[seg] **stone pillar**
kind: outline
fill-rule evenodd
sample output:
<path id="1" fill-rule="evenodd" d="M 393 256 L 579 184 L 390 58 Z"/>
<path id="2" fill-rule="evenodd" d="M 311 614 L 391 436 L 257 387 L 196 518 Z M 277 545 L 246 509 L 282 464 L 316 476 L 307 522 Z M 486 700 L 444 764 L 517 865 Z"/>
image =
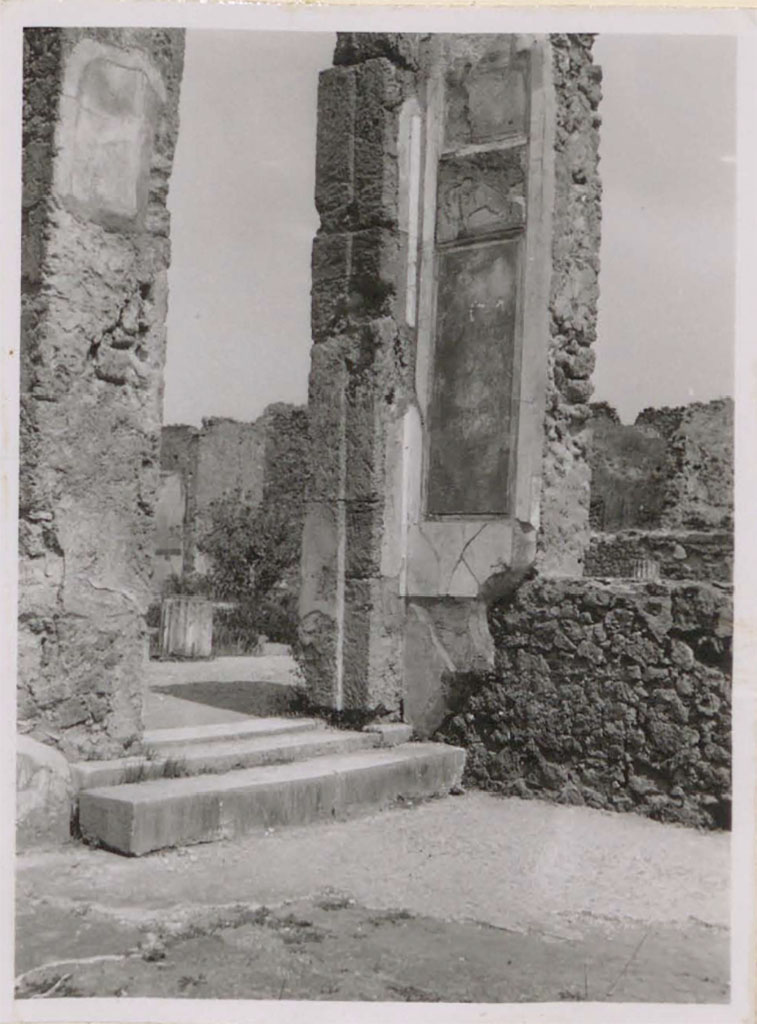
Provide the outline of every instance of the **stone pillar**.
<path id="1" fill-rule="evenodd" d="M 346 35 L 340 35 L 333 67 L 320 75 L 315 200 L 322 222 L 313 247 L 312 333 L 314 342 L 309 390 L 309 407 L 313 457 L 308 510 L 304 529 L 301 628 L 306 676 L 313 700 L 339 709 L 383 706 L 397 711 L 402 700 L 402 604 L 397 547 L 400 532 L 396 445 L 397 431 L 412 395 L 414 332 L 405 315 L 408 213 L 400 182 L 404 154 L 400 128 L 408 124 L 408 103 L 417 103 L 420 40 L 406 36 Z"/>
<path id="2" fill-rule="evenodd" d="M 441 721 L 456 674 L 493 663 L 486 609 L 493 600 L 510 594 L 539 558 L 548 571 L 568 571 L 588 534 L 588 492 L 583 489 L 585 453 L 580 433 L 591 362 L 585 350 L 595 312 L 598 205 L 595 103 L 590 37 L 342 35 L 332 68 L 321 76 L 316 197 L 322 221 L 313 256 L 313 346 L 310 396 L 315 478 L 304 536 L 301 616 L 306 675 L 315 700 L 337 707 L 386 708 L 428 733 Z"/>
<path id="3" fill-rule="evenodd" d="M 67 756 L 115 756 L 141 735 L 142 688 L 147 645 L 144 615 L 149 601 L 154 506 L 158 484 L 168 267 L 170 250 L 166 197 L 178 127 L 178 98 L 183 59 L 182 30 L 102 29 L 27 29 L 25 33 L 24 93 L 20 556 L 19 727 L 44 742 L 56 744 Z"/>

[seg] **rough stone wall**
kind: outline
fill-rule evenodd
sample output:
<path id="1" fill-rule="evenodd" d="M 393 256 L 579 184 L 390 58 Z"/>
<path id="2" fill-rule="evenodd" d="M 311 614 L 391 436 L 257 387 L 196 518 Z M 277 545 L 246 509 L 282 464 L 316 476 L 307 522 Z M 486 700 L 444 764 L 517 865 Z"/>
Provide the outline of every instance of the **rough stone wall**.
<path id="1" fill-rule="evenodd" d="M 592 62 L 593 35 L 552 35 L 554 88 L 556 93 L 555 188 L 553 227 L 550 341 L 540 522 L 537 565 L 543 574 L 580 575 L 589 536 L 590 473 L 587 460 L 590 410 L 588 404 L 593 388 L 590 380 L 596 359 L 592 347 L 596 339 L 601 211 L 601 183 L 599 175 L 599 105 L 601 98 L 601 68 Z"/>
<path id="2" fill-rule="evenodd" d="M 209 509 L 212 503 L 228 493 L 238 489 L 247 500 L 254 504 L 261 502 L 265 476 L 265 454 L 266 438 L 269 426 L 266 414 L 253 422 L 238 422 L 231 418 L 215 417 L 205 419 L 197 438 L 197 469 L 194 494 L 195 502 L 196 528 L 199 537 L 207 525 Z"/>
<path id="3" fill-rule="evenodd" d="M 163 426 L 161 431 L 160 452 L 160 466 L 162 473 L 178 472 L 189 481 L 196 472 L 198 430 L 190 425 L 177 424 Z"/>
<path id="4" fill-rule="evenodd" d="M 733 504 L 734 472 L 733 449 L 734 409 L 732 398 L 715 400 L 708 403 L 696 403 L 676 409 L 645 410 L 637 416 L 636 426 L 657 431 L 667 441 L 666 485 L 660 524 L 666 528 L 695 530 L 708 529 L 730 530 L 733 526 Z"/>
<path id="5" fill-rule="evenodd" d="M 632 583 L 536 579 L 521 586 L 512 604 L 495 606 L 489 616 L 497 650 L 496 672 L 470 677 L 458 693 L 456 707 L 443 728 L 442 738 L 467 746 L 467 777 L 473 783 L 499 792 L 622 811 L 631 810 L 662 820 L 707 827 L 728 827 L 730 815 L 730 712 L 732 605 L 730 587 L 702 582 Z"/>
<path id="6" fill-rule="evenodd" d="M 730 583 L 733 567 L 733 402 L 728 399 L 675 408 L 645 409 L 632 427 L 619 424 L 599 405 L 593 418 L 593 437 L 591 449 L 591 525 L 595 530 L 585 560 L 584 575 L 598 577 L 634 576 L 634 565 L 642 559 L 653 560 L 664 579 L 708 579 Z"/>
<path id="7" fill-rule="evenodd" d="M 149 599 L 154 501 L 158 482 L 169 233 L 166 197 L 178 126 L 178 99 L 183 60 L 182 30 L 102 29 L 26 29 L 24 73 L 19 685 L 18 716 L 20 729 L 72 756 L 111 756 L 122 752 L 140 734 L 143 666 L 147 653 L 144 615 Z"/>
<path id="8" fill-rule="evenodd" d="M 606 532 L 629 529 L 727 530 L 732 527 L 733 505 L 733 402 L 729 399 L 720 399 L 707 403 L 697 403 L 677 408 L 645 409 L 631 426 L 612 421 L 600 408 L 592 420 L 592 441 L 590 450 L 592 527 Z"/>

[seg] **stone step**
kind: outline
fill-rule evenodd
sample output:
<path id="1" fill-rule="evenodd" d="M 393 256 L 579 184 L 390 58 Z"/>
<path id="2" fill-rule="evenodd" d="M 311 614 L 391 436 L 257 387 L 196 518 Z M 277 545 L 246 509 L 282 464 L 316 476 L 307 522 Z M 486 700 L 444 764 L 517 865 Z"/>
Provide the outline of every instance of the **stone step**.
<path id="1" fill-rule="evenodd" d="M 314 728 L 293 732 L 254 736 L 208 743 L 197 742 L 169 745 L 154 757 L 135 757 L 99 762 L 81 762 L 71 766 L 77 791 L 171 777 L 224 772 L 251 767 L 310 759 L 329 754 L 394 745 L 378 731 L 359 732 L 324 728 Z"/>
<path id="2" fill-rule="evenodd" d="M 436 743 L 408 743 L 389 749 L 363 750 L 283 764 L 249 768 L 222 774 L 165 779 L 88 790 L 80 794 L 79 825 L 84 839 L 135 857 L 159 849 L 234 837 L 260 828 L 301 824 L 362 809 L 377 809 L 401 798 L 421 798 L 445 794 L 461 780 L 465 757 L 463 749 Z"/>
<path id="3" fill-rule="evenodd" d="M 318 728 L 322 723 L 316 718 L 272 717 L 257 717 L 248 719 L 241 719 L 215 724 L 195 725 L 178 728 L 167 728 L 148 730 L 143 734 L 143 742 L 146 748 L 154 752 L 163 752 L 175 747 L 196 743 L 224 742 L 237 739 L 298 733 Z"/>

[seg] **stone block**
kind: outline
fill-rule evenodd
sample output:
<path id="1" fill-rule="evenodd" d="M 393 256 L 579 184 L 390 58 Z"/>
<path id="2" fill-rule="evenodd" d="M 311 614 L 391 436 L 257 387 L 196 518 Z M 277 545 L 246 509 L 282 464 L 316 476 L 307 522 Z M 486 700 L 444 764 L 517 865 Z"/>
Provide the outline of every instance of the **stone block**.
<path id="1" fill-rule="evenodd" d="M 348 502 L 345 509 L 346 546 L 345 557 L 345 573 L 347 578 L 353 579 L 374 577 L 379 574 L 381 564 L 383 533 L 383 503 L 373 502 Z"/>
<path id="2" fill-rule="evenodd" d="M 24 849 L 35 846 L 63 843 L 70 839 L 74 791 L 70 767 L 65 757 L 57 750 L 41 743 L 27 735 L 17 736 L 16 756 L 16 837 L 18 849 Z"/>
<path id="3" fill-rule="evenodd" d="M 401 712 L 405 691 L 402 656 L 402 631 L 406 613 L 405 602 L 399 595 L 398 581 L 396 577 L 383 576 L 371 581 L 372 601 L 374 618 L 369 651 L 369 689 L 371 706 L 383 706 L 390 714 L 397 715 Z"/>
<path id="4" fill-rule="evenodd" d="M 376 734 L 380 737 L 381 745 L 385 747 L 393 747 L 411 741 L 413 730 L 411 725 L 405 723 L 395 722 L 390 723 L 374 723 L 369 725 L 364 728 L 365 732 Z"/>
<path id="5" fill-rule="evenodd" d="M 336 707 L 336 685 L 339 641 L 338 623 L 332 616 L 321 611 L 304 608 L 301 603 L 300 609 L 298 635 L 300 648 L 298 659 L 307 680 L 308 697 L 316 706 Z"/>
<path id="6" fill-rule="evenodd" d="M 340 66 L 357 64 L 377 58 L 386 58 L 399 67 L 417 68 L 422 49 L 423 35 L 410 33 L 340 32 L 337 36 L 337 43 L 334 55 L 334 64 Z"/>
<path id="7" fill-rule="evenodd" d="M 374 709 L 382 706 L 386 712 L 398 712 L 403 695 L 401 648 L 404 613 L 403 603 L 398 594 L 397 579 L 379 578 L 346 579 L 344 594 L 344 622 L 342 671 L 344 707 Z"/>
<path id="8" fill-rule="evenodd" d="M 312 260 L 311 323 L 313 340 L 317 342 L 332 336 L 339 331 L 346 317 L 349 286 L 349 274 L 351 263 L 352 237 L 349 233 L 318 234 L 313 242 Z"/>
<path id="9" fill-rule="evenodd" d="M 353 68 L 331 68 L 322 72 L 319 78 L 316 156 L 316 176 L 315 203 L 324 226 L 336 226 L 347 214 L 348 208 L 354 197 L 353 173 L 354 169 L 356 76 Z"/>
<path id="10" fill-rule="evenodd" d="M 389 805 L 401 796 L 406 799 L 444 795 L 460 782 L 466 754 L 461 749 L 441 744 L 404 744 L 396 749 L 373 750 L 321 757 L 310 761 L 248 769 L 217 776 L 201 776 L 148 782 L 86 791 L 80 797 L 80 822 L 83 835 L 123 854 L 138 856 L 158 849 L 238 836 L 261 828 L 303 824 L 321 818 Z"/>
<path id="11" fill-rule="evenodd" d="M 485 671 L 493 665 L 494 651 L 486 620 L 486 605 L 480 600 L 428 600 L 409 601 L 404 630 L 404 648 L 405 716 L 419 736 L 429 736 L 439 726 L 449 710 L 451 693 L 458 675 L 473 670 Z"/>
<path id="12" fill-rule="evenodd" d="M 348 305 L 352 319 L 371 319 L 391 315 L 402 267 L 400 240 L 395 232 L 384 228 L 372 228 L 356 232 L 353 237 L 352 262 Z"/>
<path id="13" fill-rule="evenodd" d="M 352 709 L 369 708 L 375 707 L 370 690 L 370 653 L 372 633 L 380 627 L 379 609 L 374 607 L 372 579 L 346 579 L 344 586 L 344 624 L 342 656 L 343 707 Z"/>
<path id="14" fill-rule="evenodd" d="M 361 65 L 357 70 L 357 93 L 355 119 L 354 174 L 356 209 L 356 225 L 362 228 L 374 225 L 388 226 L 397 224 L 399 212 L 397 145 L 398 120 L 397 109 L 401 101 L 403 92 L 394 67 L 387 59 L 376 59 Z"/>
<path id="15" fill-rule="evenodd" d="M 344 489 L 344 467 L 346 439 L 345 434 L 346 402 L 344 392 L 347 375 L 343 350 L 340 339 L 332 339 L 312 347 L 311 356 L 311 368 L 309 386 L 309 423 L 311 460 L 309 480 L 309 497 L 315 501 L 336 500 L 342 496 Z"/>
<path id="16" fill-rule="evenodd" d="M 376 392 L 379 386 L 375 374 L 368 372 L 360 379 L 353 375 L 345 394 L 345 428 L 346 470 L 344 495 L 349 502 L 374 503 L 380 500 L 382 494 L 384 459 L 382 425 L 377 415 L 378 399 Z"/>
<path id="17" fill-rule="evenodd" d="M 311 502 L 308 506 L 303 530 L 302 573 L 299 603 L 299 635 L 301 650 L 301 658 L 307 681 L 309 694 L 316 704 L 332 705 L 335 697 L 340 609 L 339 572 L 340 514 L 336 502 Z"/>
<path id="18" fill-rule="evenodd" d="M 315 611 L 334 617 L 338 584 L 338 565 L 340 537 L 340 513 L 336 502 L 312 501 L 308 504 L 304 526 L 302 556 L 302 584 L 300 594 L 301 614 L 308 614 Z"/>

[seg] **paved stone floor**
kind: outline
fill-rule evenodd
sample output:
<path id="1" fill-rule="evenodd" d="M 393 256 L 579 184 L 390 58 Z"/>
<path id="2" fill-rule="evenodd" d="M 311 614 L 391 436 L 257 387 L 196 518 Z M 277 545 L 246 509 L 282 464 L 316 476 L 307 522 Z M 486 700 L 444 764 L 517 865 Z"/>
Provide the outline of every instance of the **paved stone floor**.
<path id="1" fill-rule="evenodd" d="M 145 701 L 145 728 L 157 729 L 221 723 L 259 714 L 279 714 L 287 705 L 291 692 L 290 688 L 300 681 L 299 668 L 290 655 L 225 656 L 201 661 L 151 661 L 149 665 L 148 688 Z"/>
<path id="2" fill-rule="evenodd" d="M 660 824 L 635 816 L 471 793 L 366 816 L 130 859 L 79 846 L 26 854 L 19 859 L 17 878 L 17 991 L 19 996 L 134 996 L 504 1002 L 550 1000 L 716 1002 L 728 999 L 728 904 L 729 836 Z"/>

